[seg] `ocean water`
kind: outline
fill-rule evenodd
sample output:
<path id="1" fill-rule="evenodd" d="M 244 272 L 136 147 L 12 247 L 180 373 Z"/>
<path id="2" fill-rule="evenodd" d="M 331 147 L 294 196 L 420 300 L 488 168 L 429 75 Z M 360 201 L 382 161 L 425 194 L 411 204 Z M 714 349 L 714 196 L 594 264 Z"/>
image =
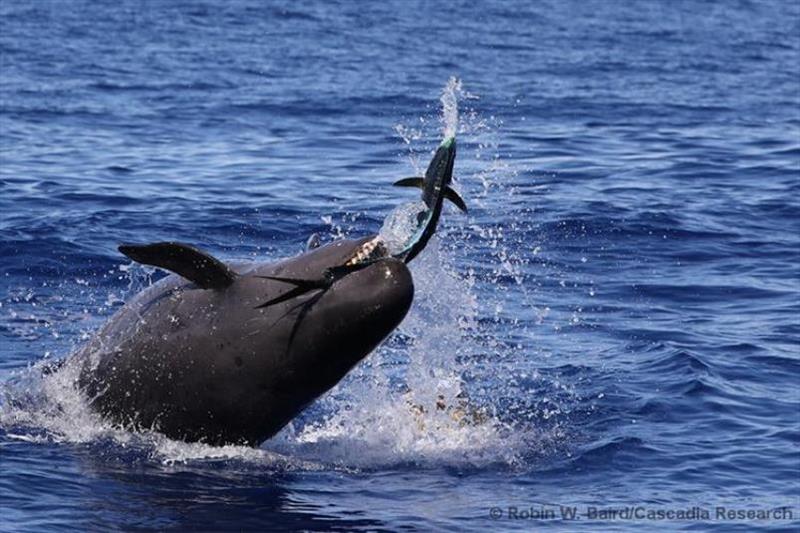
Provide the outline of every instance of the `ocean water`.
<path id="1" fill-rule="evenodd" d="M 76 2 L 6 0 L 0 4 L 0 531 L 165 530 L 483 531 L 488 530 L 798 530 L 800 524 L 800 4 L 791 1 L 669 2 L 651 1 L 431 2 Z M 413 309 L 397 331 L 335 388 L 262 448 L 212 447 L 115 429 L 89 411 L 67 375 L 42 368 L 69 355 L 131 296 L 165 274 L 130 263 L 115 250 L 118 243 L 175 240 L 194 243 L 227 260 L 268 260 L 297 254 L 313 231 L 325 240 L 376 233 L 392 210 L 417 198 L 391 182 L 420 171 L 447 129 L 458 134 L 457 187 L 470 208 L 467 216 L 447 207 L 437 237 L 412 266 L 417 290 Z M 439 395 L 452 405 L 465 394 L 481 421 L 464 425 L 434 408 Z"/>

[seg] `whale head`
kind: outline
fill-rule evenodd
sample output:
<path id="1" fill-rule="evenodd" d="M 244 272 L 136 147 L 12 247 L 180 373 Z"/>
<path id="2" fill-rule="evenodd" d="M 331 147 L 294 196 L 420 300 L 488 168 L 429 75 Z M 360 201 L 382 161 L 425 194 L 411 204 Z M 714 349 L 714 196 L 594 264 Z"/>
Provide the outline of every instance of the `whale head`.
<path id="1" fill-rule="evenodd" d="M 262 406 L 262 423 L 246 425 L 263 429 L 249 441 L 262 440 L 271 436 L 311 402 L 334 386 L 357 364 L 374 350 L 404 319 L 413 301 L 414 287 L 411 273 L 403 261 L 392 258 L 381 259 L 340 277 L 327 287 L 308 290 L 268 306 L 260 306 L 264 301 L 282 297 L 297 288 L 292 283 L 277 281 L 273 277 L 309 280 L 322 279 L 330 270 L 345 263 L 369 245 L 370 238 L 354 240 L 340 240 L 279 262 L 260 266 L 246 272 L 229 288 L 231 301 L 238 300 L 237 311 L 231 311 L 225 320 L 240 338 L 237 351 L 251 354 L 241 360 Z M 242 379 L 231 378 L 241 385 Z"/>
<path id="2" fill-rule="evenodd" d="M 317 365 L 318 370 L 327 369 L 318 376 L 335 384 L 350 368 L 364 357 L 399 325 L 413 302 L 414 288 L 411 273 L 403 261 L 388 257 L 359 266 L 331 280 L 325 277 L 355 257 L 360 257 L 371 245 L 373 238 L 367 237 L 355 240 L 339 240 L 292 258 L 256 269 L 246 275 L 261 282 L 260 291 L 272 301 L 279 299 L 280 303 L 267 306 L 257 305 L 255 310 L 268 322 L 278 316 L 285 326 L 290 326 L 286 340 L 287 356 L 296 361 L 303 360 L 309 365 Z M 297 284 L 279 279 L 294 280 L 326 280 L 317 287 L 305 287 L 295 296 L 291 296 Z M 274 343 L 274 335 L 269 339 Z"/>

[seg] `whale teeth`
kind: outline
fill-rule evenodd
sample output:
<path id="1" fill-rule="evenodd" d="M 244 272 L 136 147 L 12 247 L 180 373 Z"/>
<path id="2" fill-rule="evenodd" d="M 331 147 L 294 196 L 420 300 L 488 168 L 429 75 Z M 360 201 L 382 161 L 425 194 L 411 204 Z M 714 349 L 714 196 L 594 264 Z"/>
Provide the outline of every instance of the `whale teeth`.
<path id="1" fill-rule="evenodd" d="M 353 266 L 369 259 L 381 243 L 380 237 L 377 237 L 365 243 L 358 249 L 353 257 L 346 262 L 346 266 Z"/>

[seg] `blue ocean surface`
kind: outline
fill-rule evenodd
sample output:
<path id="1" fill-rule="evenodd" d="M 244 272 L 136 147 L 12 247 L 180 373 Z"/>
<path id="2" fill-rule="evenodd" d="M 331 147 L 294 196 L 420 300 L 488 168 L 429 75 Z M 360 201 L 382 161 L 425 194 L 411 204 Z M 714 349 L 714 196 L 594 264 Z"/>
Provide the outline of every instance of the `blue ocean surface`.
<path id="1" fill-rule="evenodd" d="M 800 4 L 791 0 L 462 2 L 62 1 L 3 0 L 0 4 L 0 531 L 146 530 L 381 531 L 593 530 L 798 531 L 800 520 Z M 456 186 L 470 208 L 466 216 L 447 206 L 436 238 L 411 266 L 416 286 L 415 305 L 399 329 L 331 391 L 260 448 L 181 443 L 156 434 L 118 430 L 92 412 L 68 375 L 43 369 L 80 347 L 126 300 L 166 274 L 132 263 L 115 250 L 120 242 L 184 241 L 228 260 L 264 261 L 298 254 L 314 231 L 326 240 L 375 233 L 391 210 L 417 196 L 390 183 L 422 171 L 454 115 L 441 98 L 458 101 Z M 439 396 L 450 402 L 465 395 L 481 419 L 466 424 L 434 408 Z"/>

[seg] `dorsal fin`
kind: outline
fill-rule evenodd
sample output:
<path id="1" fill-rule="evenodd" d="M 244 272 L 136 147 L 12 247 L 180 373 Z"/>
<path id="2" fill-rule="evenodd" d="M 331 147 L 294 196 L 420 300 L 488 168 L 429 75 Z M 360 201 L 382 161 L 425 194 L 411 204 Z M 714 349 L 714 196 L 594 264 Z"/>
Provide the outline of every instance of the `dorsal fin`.
<path id="1" fill-rule="evenodd" d="M 314 233 L 310 235 L 306 243 L 306 251 L 312 250 L 317 248 L 321 246 L 321 241 L 320 237 L 318 233 Z"/>
<path id="2" fill-rule="evenodd" d="M 193 282 L 203 289 L 222 289 L 229 286 L 236 279 L 236 274 L 222 262 L 210 255 L 192 246 L 180 243 L 170 242 L 161 242 L 144 245 L 124 244 L 118 247 L 119 251 L 134 261 L 144 264 L 158 267 L 175 273 Z"/>

